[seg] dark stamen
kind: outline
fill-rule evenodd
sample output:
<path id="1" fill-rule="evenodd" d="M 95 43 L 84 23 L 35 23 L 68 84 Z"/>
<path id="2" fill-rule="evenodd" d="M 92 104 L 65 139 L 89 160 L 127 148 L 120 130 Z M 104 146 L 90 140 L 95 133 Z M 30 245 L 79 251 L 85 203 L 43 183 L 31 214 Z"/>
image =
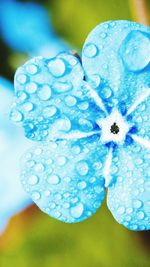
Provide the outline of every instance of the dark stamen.
<path id="1" fill-rule="evenodd" d="M 115 121 L 114 123 L 111 127 L 110 129 L 111 133 L 116 134 L 118 134 L 119 130 L 119 128 L 117 124 L 116 123 Z"/>

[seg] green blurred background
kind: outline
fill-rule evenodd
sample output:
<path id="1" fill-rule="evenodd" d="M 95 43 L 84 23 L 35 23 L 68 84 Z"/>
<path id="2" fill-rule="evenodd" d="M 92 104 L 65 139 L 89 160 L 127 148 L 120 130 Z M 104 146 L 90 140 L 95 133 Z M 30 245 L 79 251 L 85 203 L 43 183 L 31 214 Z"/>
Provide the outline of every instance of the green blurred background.
<path id="1" fill-rule="evenodd" d="M 20 214 L 12 218 L 5 232 L 0 238 L 0 267 L 50 267 L 124 267 L 150 267 L 150 232 L 132 232 L 119 225 L 113 218 L 106 206 L 105 201 L 102 206 L 94 216 L 86 221 L 75 225 L 68 225 L 51 218 L 41 212 L 33 205 Z M 52 17 L 53 24 L 56 32 L 66 41 L 76 48 L 80 50 L 87 35 L 91 29 L 101 22 L 112 19 L 124 19 L 138 21 L 149 25 L 150 1 L 138 0 L 61 0 L 42 1 L 33 1 L 43 4 L 47 9 Z M 27 55 L 19 54 L 13 52 L 0 40 L 0 47 L 1 56 L 0 63 L 0 74 L 9 79 L 13 80 L 15 69 L 27 59 Z"/>

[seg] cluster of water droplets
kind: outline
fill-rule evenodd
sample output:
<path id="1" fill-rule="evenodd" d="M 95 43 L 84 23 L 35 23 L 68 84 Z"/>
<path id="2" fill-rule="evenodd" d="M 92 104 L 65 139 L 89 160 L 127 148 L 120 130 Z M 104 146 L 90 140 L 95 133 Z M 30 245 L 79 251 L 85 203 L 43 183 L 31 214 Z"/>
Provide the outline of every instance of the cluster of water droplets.
<path id="1" fill-rule="evenodd" d="M 65 53 L 67 54 L 60 54 L 55 58 L 49 60 L 40 57 L 34 58 L 18 69 L 15 78 L 16 99 L 11 112 L 11 119 L 15 122 L 22 125 L 25 129 L 26 136 L 31 139 L 38 141 L 44 140 L 49 137 L 50 138 L 55 137 L 59 131 L 67 133 L 73 130 L 78 130 L 87 132 L 93 130 L 95 126 L 95 119 L 104 116 L 102 110 L 96 106 L 95 102 L 91 99 L 89 99 L 89 86 L 83 79 L 83 71 L 79 61 L 75 56 Z"/>
<path id="2" fill-rule="evenodd" d="M 116 182 L 113 186 L 109 188 L 107 202 L 110 209 L 117 221 L 132 230 L 145 230 L 149 229 L 150 221 L 150 201 L 149 197 L 150 187 L 150 165 L 149 167 L 150 154 L 149 150 L 147 150 L 139 145 L 134 144 L 125 148 L 121 148 L 113 159 L 111 171 L 111 175 L 117 178 Z"/>
<path id="3" fill-rule="evenodd" d="M 30 194 L 32 198 L 42 210 L 49 215 L 62 221 L 71 223 L 83 220 L 92 215 L 99 207 L 104 197 L 105 193 L 103 170 L 103 165 L 106 155 L 106 150 L 99 147 L 97 147 L 97 139 L 90 142 L 84 139 L 80 139 L 80 141 L 73 142 L 69 141 L 59 141 L 55 143 L 52 142 L 44 143 L 27 152 L 23 159 L 23 167 L 21 175 L 21 181 L 25 190 Z"/>

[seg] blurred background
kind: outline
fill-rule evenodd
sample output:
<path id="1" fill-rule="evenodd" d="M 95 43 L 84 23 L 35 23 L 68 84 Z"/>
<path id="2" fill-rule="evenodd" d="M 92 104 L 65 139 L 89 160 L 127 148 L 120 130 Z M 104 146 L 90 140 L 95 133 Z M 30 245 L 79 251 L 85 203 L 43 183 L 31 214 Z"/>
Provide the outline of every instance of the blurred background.
<path id="1" fill-rule="evenodd" d="M 11 158 L 23 154 L 23 147 L 18 151 L 15 144 L 14 153 L 9 160 L 8 165 L 9 171 L 6 178 L 3 157 L 7 163 L 8 158 L 0 152 L 0 228 L 2 224 L 0 231 L 0 267 L 8 267 L 13 266 L 18 267 L 77 267 L 146 267 L 150 267 L 150 232 L 132 232 L 119 225 L 113 218 L 108 209 L 104 201 L 98 212 L 91 218 L 81 223 L 74 225 L 65 224 L 49 217 L 41 212 L 28 198 L 21 190 L 19 186 L 19 179 L 17 170 L 11 169 Z M 9 89 L 12 94 L 7 96 L 11 99 L 13 95 L 13 79 L 16 68 L 23 63 L 29 58 L 35 55 L 53 56 L 60 51 L 68 49 L 75 49 L 79 54 L 87 34 L 100 22 L 110 20 L 123 19 L 137 21 L 149 25 L 150 21 L 150 0 L 84 0 L 48 0 L 26 1 L 0 0 L 0 78 L 0 89 Z M 8 124 L 3 130 L 3 125 L 1 122 L 0 131 L 9 132 L 11 131 Z M 6 119 L 7 113 L 2 117 L 3 112 L 0 108 L 0 122 Z M 23 135 L 19 140 L 20 144 L 25 143 Z M 0 98 L 0 107 L 3 101 L 3 94 Z M 16 137 L 20 136 L 20 132 L 15 132 Z M 13 151 L 11 145 L 9 150 Z M 0 143 L 4 142 L 0 139 Z M 15 198 L 19 195 L 19 199 Z"/>

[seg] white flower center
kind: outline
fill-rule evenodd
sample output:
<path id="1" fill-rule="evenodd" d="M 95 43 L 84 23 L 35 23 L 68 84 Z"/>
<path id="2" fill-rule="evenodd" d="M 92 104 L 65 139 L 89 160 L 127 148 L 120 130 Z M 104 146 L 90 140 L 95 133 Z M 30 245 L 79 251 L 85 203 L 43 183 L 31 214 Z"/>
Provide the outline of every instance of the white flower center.
<path id="1" fill-rule="evenodd" d="M 101 141 L 104 143 L 110 142 L 112 141 L 116 143 L 120 143 L 124 141 L 127 133 L 129 130 L 129 126 L 128 124 L 120 113 L 117 109 L 114 109 L 111 114 L 107 117 L 103 119 L 97 120 L 97 123 L 101 129 Z"/>

